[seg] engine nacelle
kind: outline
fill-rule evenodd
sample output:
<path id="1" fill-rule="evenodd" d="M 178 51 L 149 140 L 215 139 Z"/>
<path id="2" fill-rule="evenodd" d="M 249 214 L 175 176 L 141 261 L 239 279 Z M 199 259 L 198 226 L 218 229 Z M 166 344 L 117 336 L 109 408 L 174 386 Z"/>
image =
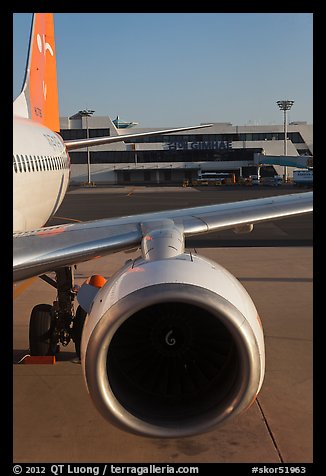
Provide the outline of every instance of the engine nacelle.
<path id="1" fill-rule="evenodd" d="M 106 419 L 125 430 L 146 436 L 169 437 L 182 437 L 204 432 L 247 409 L 254 400 L 262 384 L 265 364 L 263 332 L 256 309 L 248 293 L 237 279 L 221 266 L 205 258 L 189 253 L 183 253 L 178 256 L 160 260 L 148 260 L 141 258 L 131 260 L 97 292 L 84 326 L 81 348 L 81 357 L 87 387 L 95 406 Z"/>

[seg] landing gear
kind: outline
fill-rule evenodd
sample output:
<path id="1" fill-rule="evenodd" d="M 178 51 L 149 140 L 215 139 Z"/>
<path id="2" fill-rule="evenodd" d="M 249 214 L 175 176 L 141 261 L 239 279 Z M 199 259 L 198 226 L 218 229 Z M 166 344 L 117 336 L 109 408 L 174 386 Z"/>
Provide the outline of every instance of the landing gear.
<path id="1" fill-rule="evenodd" d="M 58 352 L 60 343 L 64 347 L 68 345 L 71 339 L 75 340 L 74 336 L 77 335 L 76 353 L 80 355 L 80 345 L 82 326 L 84 321 L 81 322 L 82 309 L 75 314 L 74 307 L 74 300 L 77 293 L 73 281 L 73 267 L 64 267 L 59 269 L 55 270 L 55 280 L 46 275 L 39 276 L 45 281 L 57 289 L 57 297 L 52 306 L 48 304 L 40 304 L 34 307 L 31 313 L 29 335 L 30 351 L 31 355 L 45 356 L 46 355 L 54 355 Z M 77 317 L 75 325 L 72 324 Z M 77 333 L 76 328 L 81 330 Z M 72 330 L 75 326 L 75 332 Z"/>
<path id="2" fill-rule="evenodd" d="M 51 355 L 55 355 L 57 346 L 55 335 L 55 316 L 52 310 L 52 306 L 47 304 L 39 304 L 33 308 L 31 315 L 30 322 L 29 333 L 30 351 L 31 355 L 46 356 Z"/>
<path id="3" fill-rule="evenodd" d="M 78 306 L 77 309 L 75 317 L 73 323 L 72 331 L 74 343 L 75 343 L 76 354 L 77 354 L 79 361 L 81 357 L 80 350 L 82 332 L 84 324 L 87 314 L 81 307 L 82 306 Z"/>

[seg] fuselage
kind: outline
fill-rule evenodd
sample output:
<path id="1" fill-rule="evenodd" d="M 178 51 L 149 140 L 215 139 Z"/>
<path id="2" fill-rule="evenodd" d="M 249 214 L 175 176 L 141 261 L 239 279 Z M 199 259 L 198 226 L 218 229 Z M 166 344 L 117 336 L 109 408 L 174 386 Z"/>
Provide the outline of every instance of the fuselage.
<path id="1" fill-rule="evenodd" d="M 42 227 L 56 211 L 60 205 L 65 195 L 69 183 L 70 171 L 70 160 L 64 142 L 58 134 L 34 121 L 14 116 L 13 124 L 13 233 L 28 231 Z"/>

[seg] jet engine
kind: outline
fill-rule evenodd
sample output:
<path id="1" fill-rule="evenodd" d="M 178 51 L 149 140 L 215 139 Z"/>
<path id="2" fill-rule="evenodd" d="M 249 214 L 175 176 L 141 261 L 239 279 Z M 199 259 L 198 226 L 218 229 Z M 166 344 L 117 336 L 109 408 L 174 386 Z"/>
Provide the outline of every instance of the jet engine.
<path id="1" fill-rule="evenodd" d="M 264 344 L 262 327 L 255 307 L 246 290 L 236 278 L 221 266 L 210 260 L 175 247 L 172 251 L 166 247 L 147 248 L 156 242 L 154 232 L 143 244 L 143 256 L 135 260 L 131 260 L 96 292 L 87 310 L 88 314 L 84 326 L 81 345 L 81 357 L 87 388 L 96 407 L 107 420 L 127 431 L 150 437 L 183 437 L 208 431 L 217 425 L 247 409 L 253 402 L 262 384 L 264 373 Z"/>

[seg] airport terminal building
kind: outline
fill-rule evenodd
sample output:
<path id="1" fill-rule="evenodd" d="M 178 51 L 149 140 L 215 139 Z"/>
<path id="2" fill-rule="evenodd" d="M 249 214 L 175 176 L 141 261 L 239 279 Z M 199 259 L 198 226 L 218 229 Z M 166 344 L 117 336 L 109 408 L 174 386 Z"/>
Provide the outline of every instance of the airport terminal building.
<path id="1" fill-rule="evenodd" d="M 186 180 L 195 179 L 199 172 L 233 172 L 237 178 L 257 174 L 257 166 L 260 165 L 260 176 L 282 175 L 283 166 L 277 165 L 268 165 L 268 156 L 282 156 L 284 152 L 284 125 L 253 125 L 235 126 L 230 123 L 214 123 L 211 127 L 188 131 L 142 138 L 128 142 L 119 142 L 70 152 L 72 168 L 71 182 L 88 182 L 88 173 L 94 183 L 123 184 L 181 184 Z M 109 116 L 82 116 L 77 113 L 73 116 L 60 118 L 61 133 L 64 139 L 69 140 L 83 138 L 171 129 L 173 127 L 149 128 L 134 127 L 127 129 L 115 129 Z M 299 160 L 313 156 L 313 126 L 303 122 L 291 122 L 287 128 L 287 155 Z M 289 167 L 288 172 L 290 177 L 294 167 Z M 266 157 L 265 164 L 262 156 Z"/>

